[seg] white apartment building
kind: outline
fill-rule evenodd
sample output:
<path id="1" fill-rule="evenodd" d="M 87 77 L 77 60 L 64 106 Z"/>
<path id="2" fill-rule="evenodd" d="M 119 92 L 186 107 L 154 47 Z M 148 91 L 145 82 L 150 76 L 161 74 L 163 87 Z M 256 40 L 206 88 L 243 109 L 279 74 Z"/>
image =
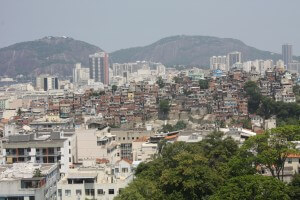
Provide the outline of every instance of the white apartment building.
<path id="1" fill-rule="evenodd" d="M 2 152 L 3 160 L 4 164 L 23 163 L 59 163 L 60 173 L 66 173 L 69 168 L 72 167 L 73 163 L 77 163 L 77 151 L 76 144 L 77 146 L 76 138 L 74 132 L 67 132 L 62 131 L 58 132 L 43 132 L 35 133 L 20 135 L 10 135 L 7 139 L 2 141 Z"/>
<path id="2" fill-rule="evenodd" d="M 59 170 L 57 164 L 44 164 L 22 163 L 16 163 L 9 165 L 0 165 L 0 199 L 5 199 L 28 200 L 56 200 L 56 184 L 59 178 Z M 35 170 L 39 170 L 40 174 L 36 173 L 35 175 Z"/>
<path id="3" fill-rule="evenodd" d="M 131 163 L 126 160 L 120 160 L 114 165 L 106 164 L 102 163 L 97 164 L 94 162 L 83 162 L 83 165 L 77 168 L 71 169 L 69 171 L 57 184 L 57 200 L 83 200 L 88 199 L 103 200 L 101 199 L 109 200 L 113 200 L 113 198 L 119 194 L 121 190 L 127 186 L 133 179 L 133 175 L 132 170 Z"/>
<path id="4" fill-rule="evenodd" d="M 94 159 L 92 160 L 101 159 L 105 159 L 109 161 L 110 163 L 114 163 L 118 160 L 120 160 L 120 150 L 119 145 L 116 141 L 116 136 L 111 134 L 112 133 L 108 133 L 108 128 L 102 129 L 104 130 L 79 128 L 80 129 L 76 129 L 76 135 L 78 143 L 77 142 L 78 154 L 78 162 L 82 162 L 87 159 Z"/>
<path id="5" fill-rule="evenodd" d="M 81 83 L 85 82 L 87 83 L 89 79 L 90 74 L 89 70 L 91 69 L 87 68 L 83 68 L 81 65 L 81 63 L 76 63 L 75 66 L 75 68 L 73 68 L 73 82 L 76 83 L 80 84 Z"/>
<path id="6" fill-rule="evenodd" d="M 288 64 L 288 68 L 287 69 L 292 73 L 298 73 L 299 75 L 300 71 L 300 62 L 293 62 Z"/>
<path id="7" fill-rule="evenodd" d="M 226 57 L 227 63 L 227 70 L 229 70 L 233 65 L 237 63 L 241 63 L 242 61 L 242 56 L 241 52 L 235 51 L 236 52 L 231 52 L 227 54 L 227 59 Z"/>
<path id="8" fill-rule="evenodd" d="M 133 141 L 132 144 L 132 155 L 133 161 L 137 161 L 146 162 L 152 160 L 154 156 L 157 152 L 157 143 L 151 143 L 147 140 L 149 140 L 149 138 L 144 136 L 145 137 L 142 137 Z"/>
<path id="9" fill-rule="evenodd" d="M 59 89 L 59 82 L 58 77 L 54 76 L 46 75 L 41 75 L 37 77 L 36 78 L 36 89 L 39 90 L 46 91 L 51 90 L 55 90 Z"/>
<path id="10" fill-rule="evenodd" d="M 210 68 L 211 70 L 215 70 L 219 69 L 223 71 L 226 71 L 228 67 L 227 66 L 227 57 L 225 56 L 214 56 L 210 58 Z"/>

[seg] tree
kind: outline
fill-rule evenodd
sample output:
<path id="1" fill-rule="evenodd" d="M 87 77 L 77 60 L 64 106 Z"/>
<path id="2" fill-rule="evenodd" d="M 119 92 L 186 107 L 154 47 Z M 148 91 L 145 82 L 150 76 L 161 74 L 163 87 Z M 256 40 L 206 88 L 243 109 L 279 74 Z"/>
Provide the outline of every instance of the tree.
<path id="1" fill-rule="evenodd" d="M 252 128 L 251 120 L 248 118 L 246 119 L 241 120 L 242 125 L 243 123 L 243 128 L 249 129 L 253 129 Z"/>
<path id="2" fill-rule="evenodd" d="M 174 78 L 173 76 L 173 81 L 176 83 L 182 83 L 183 82 L 183 78 L 176 76 Z"/>
<path id="3" fill-rule="evenodd" d="M 207 80 L 206 80 L 200 79 L 199 82 L 200 89 L 208 89 L 208 85 L 209 87 L 208 82 Z"/>
<path id="4" fill-rule="evenodd" d="M 188 95 L 192 94 L 192 91 L 185 89 L 184 88 L 183 92 L 185 96 L 190 96 Z"/>
<path id="5" fill-rule="evenodd" d="M 272 129 L 271 132 L 271 133 L 276 134 L 287 139 L 287 141 L 300 141 L 300 126 L 298 125 L 287 125 L 285 126 L 284 126 Z"/>
<path id="6" fill-rule="evenodd" d="M 260 103 L 261 97 L 260 90 L 256 83 L 252 81 L 247 81 L 244 86 L 244 90 L 249 99 L 248 100 L 248 109 L 250 113 L 254 113 L 258 110 Z"/>
<path id="7" fill-rule="evenodd" d="M 112 85 L 112 92 L 115 93 L 115 90 L 116 92 L 118 87 L 116 85 Z"/>
<path id="8" fill-rule="evenodd" d="M 290 200 L 288 193 L 289 193 L 288 188 L 285 184 L 277 179 L 270 177 L 259 175 L 248 175 L 246 176 L 241 176 L 230 179 L 227 183 L 218 190 L 214 195 L 209 198 L 211 200 L 230 200 L 234 199 L 238 200 L 242 199 L 243 200 Z"/>
<path id="9" fill-rule="evenodd" d="M 296 152 L 295 145 L 287 140 L 282 134 L 265 132 L 265 134 L 254 136 L 245 141 L 243 145 L 241 150 L 252 154 L 254 159 L 254 164 L 255 166 L 259 165 L 267 168 L 271 172 L 272 176 L 279 179 L 283 179 L 283 171 L 284 167 L 288 154 Z"/>
<path id="10" fill-rule="evenodd" d="M 227 137 L 223 140 L 224 134 L 224 133 L 216 131 L 213 132 L 209 134 L 200 142 L 203 154 L 207 156 L 205 157 L 208 158 L 208 163 L 210 167 L 217 167 L 221 163 L 225 163 L 229 161 L 229 159 L 237 153 L 238 147 L 237 143 L 231 138 Z"/>
<path id="11" fill-rule="evenodd" d="M 162 187 L 163 191 L 168 195 L 173 195 L 179 193 L 175 196 L 190 200 L 203 199 L 214 193 L 214 192 L 223 181 L 221 177 L 217 175 L 216 171 L 207 165 L 207 159 L 201 155 L 197 154 L 191 154 L 188 152 L 183 151 L 174 157 L 174 168 L 168 168 L 163 171 L 160 180 Z"/>
<path id="12" fill-rule="evenodd" d="M 127 186 L 127 188 L 123 190 L 122 191 L 115 199 L 116 200 L 146 200 L 150 199 L 155 200 L 161 200 L 163 195 L 162 192 L 158 186 L 155 182 L 147 179 L 140 179 L 138 178 Z"/>
<path id="13" fill-rule="evenodd" d="M 164 132 L 164 133 L 176 131 L 185 129 L 187 125 L 184 121 L 179 121 L 173 126 L 170 124 L 163 125 L 163 127 L 160 131 L 160 132 Z"/>
<path id="14" fill-rule="evenodd" d="M 19 108 L 17 112 L 17 115 L 20 117 L 22 113 L 21 108 Z"/>
<path id="15" fill-rule="evenodd" d="M 168 115 L 168 113 L 170 109 L 170 104 L 168 100 L 161 100 L 159 103 L 159 112 L 161 115 L 160 114 L 161 118 L 162 119 L 166 119 Z"/>
<path id="16" fill-rule="evenodd" d="M 41 170 L 39 169 L 35 169 L 33 173 L 33 177 L 42 177 Z"/>
<path id="17" fill-rule="evenodd" d="M 161 76 L 159 76 L 156 82 L 158 84 L 159 88 L 163 88 L 165 85 L 165 84 Z"/>
<path id="18" fill-rule="evenodd" d="M 182 130 L 186 128 L 187 126 L 187 124 L 183 121 L 178 121 L 175 125 L 174 127 L 175 131 L 180 130 Z"/>
<path id="19" fill-rule="evenodd" d="M 164 127 L 159 131 L 165 133 L 174 131 L 175 130 L 173 126 L 170 124 L 167 124 L 162 126 Z"/>
<path id="20" fill-rule="evenodd" d="M 298 200 L 300 196 L 300 174 L 295 174 L 293 177 L 293 178 L 289 185 L 290 189 L 290 196 L 292 200 Z"/>

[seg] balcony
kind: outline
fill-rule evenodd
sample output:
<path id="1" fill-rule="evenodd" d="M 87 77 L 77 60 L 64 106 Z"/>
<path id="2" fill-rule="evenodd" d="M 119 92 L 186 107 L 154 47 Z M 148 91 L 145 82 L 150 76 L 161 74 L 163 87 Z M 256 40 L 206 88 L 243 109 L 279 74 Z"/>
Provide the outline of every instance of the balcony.
<path id="1" fill-rule="evenodd" d="M 36 157 L 51 156 L 60 156 L 61 154 L 61 152 L 59 151 L 55 152 L 47 152 L 49 153 L 45 152 L 47 153 L 43 152 L 36 152 L 36 156 L 35 154 Z"/>

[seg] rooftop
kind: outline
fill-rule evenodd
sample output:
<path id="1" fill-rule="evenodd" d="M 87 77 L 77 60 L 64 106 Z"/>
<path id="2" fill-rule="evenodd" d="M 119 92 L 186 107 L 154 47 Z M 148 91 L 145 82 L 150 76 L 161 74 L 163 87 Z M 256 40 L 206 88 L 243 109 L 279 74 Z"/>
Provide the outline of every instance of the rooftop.
<path id="1" fill-rule="evenodd" d="M 13 163 L 15 164 L 1 165 L 0 168 L 0 181 L 6 181 L 24 179 L 30 179 L 34 178 L 33 175 L 35 170 L 37 169 L 41 170 L 41 174 L 44 175 L 46 175 L 50 173 L 55 169 L 58 167 L 56 163 L 50 164 L 43 164 L 25 163 Z"/>

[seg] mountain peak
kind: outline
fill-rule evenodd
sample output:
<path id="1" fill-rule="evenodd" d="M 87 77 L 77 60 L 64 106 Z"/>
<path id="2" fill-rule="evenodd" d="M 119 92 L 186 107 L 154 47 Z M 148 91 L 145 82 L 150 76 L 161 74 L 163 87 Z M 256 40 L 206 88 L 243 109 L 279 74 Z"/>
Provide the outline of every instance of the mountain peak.
<path id="1" fill-rule="evenodd" d="M 0 50 L 0 75 L 15 76 L 19 74 L 35 76 L 35 75 L 43 73 L 48 73 L 52 74 L 56 73 L 62 76 L 67 76 L 71 75 L 72 69 L 75 63 L 80 62 L 85 66 L 89 65 L 88 64 L 88 56 L 96 52 L 101 51 L 99 47 L 92 45 L 82 41 L 76 40 L 72 38 L 64 36 L 48 36 L 32 41 L 18 43 L 1 49 Z"/>
<path id="2" fill-rule="evenodd" d="M 281 58 L 280 54 L 276 54 L 266 51 L 262 51 L 252 47 L 248 46 L 240 40 L 229 38 L 220 38 L 211 36 L 187 35 L 176 35 L 161 39 L 149 45 L 143 47 L 139 47 L 119 50 L 111 53 L 111 58 L 113 62 L 123 63 L 126 62 L 133 62 L 137 60 L 146 60 L 158 62 L 162 62 L 163 64 L 171 66 L 174 65 L 190 65 L 208 67 L 209 65 L 209 60 L 211 56 L 226 55 L 230 52 L 237 51 L 243 52 L 242 53 L 244 60 L 267 59 L 272 59 L 277 60 Z"/>

